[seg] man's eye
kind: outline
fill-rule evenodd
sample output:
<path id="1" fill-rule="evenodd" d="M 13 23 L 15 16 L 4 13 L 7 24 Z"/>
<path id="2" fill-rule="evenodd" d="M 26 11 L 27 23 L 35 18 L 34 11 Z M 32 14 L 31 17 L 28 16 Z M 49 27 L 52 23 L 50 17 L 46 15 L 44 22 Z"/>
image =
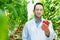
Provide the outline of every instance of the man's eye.
<path id="1" fill-rule="evenodd" d="M 36 9 L 38 12 L 38 10 L 42 11 L 44 9 Z"/>
<path id="2" fill-rule="evenodd" d="M 41 12 L 43 9 L 40 9 Z"/>

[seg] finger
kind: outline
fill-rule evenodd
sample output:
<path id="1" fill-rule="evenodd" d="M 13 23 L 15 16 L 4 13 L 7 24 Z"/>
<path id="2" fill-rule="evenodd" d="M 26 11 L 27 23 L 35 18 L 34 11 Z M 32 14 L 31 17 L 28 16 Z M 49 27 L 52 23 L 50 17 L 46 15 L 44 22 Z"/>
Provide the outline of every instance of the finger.
<path id="1" fill-rule="evenodd" d="M 49 26 L 44 23 L 43 24 L 43 25 L 47 27 Z"/>

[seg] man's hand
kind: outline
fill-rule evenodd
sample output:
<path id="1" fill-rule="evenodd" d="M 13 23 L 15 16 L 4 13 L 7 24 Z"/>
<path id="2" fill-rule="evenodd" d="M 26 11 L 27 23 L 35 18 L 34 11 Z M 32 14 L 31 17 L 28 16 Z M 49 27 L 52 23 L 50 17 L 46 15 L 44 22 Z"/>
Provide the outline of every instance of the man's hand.
<path id="1" fill-rule="evenodd" d="M 48 38 L 50 34 L 50 32 L 48 28 L 49 25 L 48 25 L 44 23 L 42 25 L 42 29 L 45 33 L 45 34 Z"/>

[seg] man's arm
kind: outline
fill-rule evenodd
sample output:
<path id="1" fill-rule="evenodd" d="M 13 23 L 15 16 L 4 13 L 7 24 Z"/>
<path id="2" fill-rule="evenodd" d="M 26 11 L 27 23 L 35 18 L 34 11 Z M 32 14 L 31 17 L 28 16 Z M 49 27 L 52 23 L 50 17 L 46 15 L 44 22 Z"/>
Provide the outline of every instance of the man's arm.
<path id="1" fill-rule="evenodd" d="M 22 40 L 27 40 L 28 32 L 27 27 L 26 23 L 23 29 L 22 36 Z"/>
<path id="2" fill-rule="evenodd" d="M 51 20 L 49 26 L 50 36 L 46 38 L 50 39 L 48 40 L 53 40 L 55 35 L 54 36 L 55 33 L 53 29 L 52 23 Z"/>

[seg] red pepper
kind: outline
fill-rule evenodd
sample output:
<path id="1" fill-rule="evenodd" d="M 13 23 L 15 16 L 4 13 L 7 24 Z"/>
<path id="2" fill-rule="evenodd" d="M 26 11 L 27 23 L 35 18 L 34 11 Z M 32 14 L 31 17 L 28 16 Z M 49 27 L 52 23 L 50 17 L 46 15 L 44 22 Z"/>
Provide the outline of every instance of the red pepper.
<path id="1" fill-rule="evenodd" d="M 43 31 L 48 32 L 49 28 L 48 30 L 49 22 L 46 20 L 44 20 L 42 26 L 42 30 L 45 30 Z"/>
<path id="2" fill-rule="evenodd" d="M 49 24 L 49 22 L 47 20 L 43 20 L 43 23 L 47 24 L 48 26 Z"/>

